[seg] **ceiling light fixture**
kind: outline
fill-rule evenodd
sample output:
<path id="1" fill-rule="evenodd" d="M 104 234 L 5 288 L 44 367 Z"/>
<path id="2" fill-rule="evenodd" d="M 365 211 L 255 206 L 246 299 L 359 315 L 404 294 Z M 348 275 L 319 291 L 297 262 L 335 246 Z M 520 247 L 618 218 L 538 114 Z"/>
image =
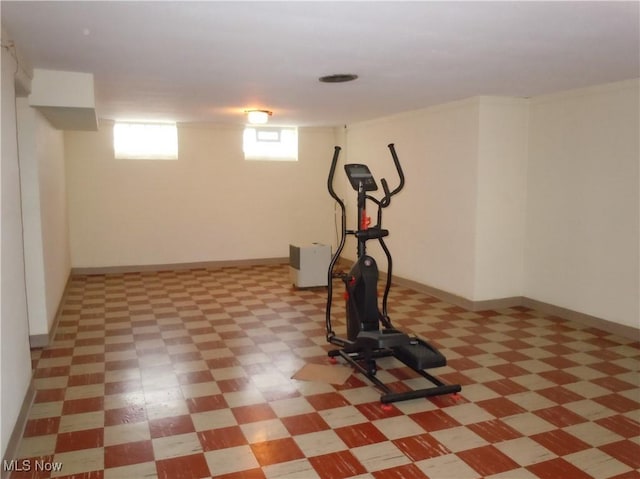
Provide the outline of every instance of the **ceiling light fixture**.
<path id="1" fill-rule="evenodd" d="M 319 80 L 320 82 L 329 83 L 340 83 L 352 81 L 357 79 L 359 75 L 353 74 L 331 74 L 333 75 L 328 75 L 320 77 Z"/>
<path id="2" fill-rule="evenodd" d="M 272 116 L 272 112 L 267 110 L 246 110 L 245 112 L 247 115 L 247 119 L 250 124 L 266 124 L 268 121 L 270 116 Z"/>

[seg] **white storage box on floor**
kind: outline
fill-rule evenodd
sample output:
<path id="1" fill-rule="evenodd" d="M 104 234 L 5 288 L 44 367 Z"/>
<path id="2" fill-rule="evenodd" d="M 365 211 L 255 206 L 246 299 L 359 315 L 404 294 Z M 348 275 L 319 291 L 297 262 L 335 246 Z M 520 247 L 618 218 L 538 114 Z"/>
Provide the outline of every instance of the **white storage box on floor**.
<path id="1" fill-rule="evenodd" d="M 331 258 L 331 250 L 330 246 L 317 243 L 310 244 L 312 245 L 300 246 L 290 245 L 290 257 L 289 255 L 290 276 L 292 283 L 299 288 L 327 286 L 328 273 L 328 269 Z"/>

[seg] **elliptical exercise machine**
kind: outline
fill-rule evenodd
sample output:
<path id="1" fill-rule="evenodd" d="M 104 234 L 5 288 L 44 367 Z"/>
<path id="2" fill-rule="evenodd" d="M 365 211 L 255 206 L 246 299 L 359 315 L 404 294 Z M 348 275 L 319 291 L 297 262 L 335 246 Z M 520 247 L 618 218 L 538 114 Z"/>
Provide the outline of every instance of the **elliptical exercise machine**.
<path id="1" fill-rule="evenodd" d="M 405 334 L 393 328 L 386 308 L 392 280 L 392 257 L 383 239 L 390 232 L 382 227 L 382 210 L 390 205 L 392 197 L 401 191 L 404 185 L 404 175 L 393 144 L 388 144 L 399 179 L 399 185 L 391 191 L 386 180 L 380 179 L 384 195 L 380 200 L 368 194 L 379 189 L 368 167 L 363 164 L 345 164 L 345 171 L 351 185 L 357 193 L 357 230 L 346 229 L 346 207 L 333 188 L 334 177 L 341 147 L 335 147 L 327 184 L 330 196 L 339 204 L 341 211 L 341 237 L 338 247 L 331 260 L 328 271 L 328 293 L 326 309 L 326 338 L 328 342 L 340 347 L 327 353 L 334 362 L 339 355 L 383 392 L 380 399 L 383 404 L 412 399 L 461 392 L 461 385 L 447 385 L 424 370 L 446 365 L 446 359 L 436 348 L 420 338 Z M 376 359 L 391 355 L 432 383 L 432 388 L 395 392 L 376 377 L 377 369 Z M 334 278 L 340 278 L 345 284 L 347 338 L 340 338 L 333 330 L 331 320 Z M 365 252 L 368 240 L 378 240 L 388 263 L 381 312 L 378 306 L 378 268 L 375 260 Z M 348 273 L 336 273 L 335 268 L 344 247 L 347 235 L 354 235 L 357 241 L 357 260 Z M 372 227 L 366 212 L 367 200 L 377 205 L 377 223 Z"/>

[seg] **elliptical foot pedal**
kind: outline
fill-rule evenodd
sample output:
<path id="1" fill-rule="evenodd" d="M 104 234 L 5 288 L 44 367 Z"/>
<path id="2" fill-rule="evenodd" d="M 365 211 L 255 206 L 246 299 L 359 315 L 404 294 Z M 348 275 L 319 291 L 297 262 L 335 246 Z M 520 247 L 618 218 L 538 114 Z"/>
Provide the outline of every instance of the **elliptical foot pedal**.
<path id="1" fill-rule="evenodd" d="M 360 349 L 367 349 L 374 350 L 379 349 L 392 348 L 407 344 L 410 342 L 410 338 L 405 334 L 399 331 L 391 329 L 382 329 L 384 330 L 370 331 L 363 331 L 359 332 L 356 338 L 356 346 Z"/>
<path id="2" fill-rule="evenodd" d="M 414 338 L 409 344 L 403 345 L 393 348 L 394 352 L 394 356 L 408 366 L 414 369 L 423 370 L 433 368 L 442 367 L 446 365 L 446 358 L 433 346 L 418 338 Z"/>

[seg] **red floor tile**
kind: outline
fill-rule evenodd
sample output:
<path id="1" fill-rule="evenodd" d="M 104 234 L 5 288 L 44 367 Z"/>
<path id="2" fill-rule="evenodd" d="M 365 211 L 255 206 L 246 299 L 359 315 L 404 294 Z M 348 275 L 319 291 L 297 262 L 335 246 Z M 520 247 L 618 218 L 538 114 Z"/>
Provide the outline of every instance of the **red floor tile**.
<path id="1" fill-rule="evenodd" d="M 418 467 L 413 464 L 404 465 L 382 470 L 381 471 L 377 471 L 372 474 L 374 478 L 379 479 L 429 479 L 422 472 Z"/>
<path id="2" fill-rule="evenodd" d="M 251 381 L 247 378 L 231 378 L 233 379 L 221 380 L 215 381 L 222 393 L 235 392 L 245 390 L 251 387 Z"/>
<path id="3" fill-rule="evenodd" d="M 100 346 L 105 344 L 105 339 L 100 337 L 96 337 L 98 338 L 90 338 L 76 339 L 75 342 L 75 346 L 93 346 L 100 345 Z"/>
<path id="4" fill-rule="evenodd" d="M 314 412 L 315 413 L 309 413 L 281 418 L 281 421 L 292 436 L 325 430 L 331 428 L 319 414 Z"/>
<path id="5" fill-rule="evenodd" d="M 460 426 L 458 422 L 442 410 L 434 410 L 432 411 L 427 411 L 419 413 L 411 414 L 410 417 L 427 431 L 433 431 L 455 427 Z"/>
<path id="6" fill-rule="evenodd" d="M 253 444 L 250 446 L 253 452 L 260 465 L 264 466 L 278 463 L 291 461 L 305 457 L 293 439 L 289 438 L 285 438 Z"/>
<path id="7" fill-rule="evenodd" d="M 74 355 L 71 364 L 73 365 L 77 365 L 95 363 L 105 363 L 105 354 L 89 354 L 87 355 Z M 137 367 L 137 360 L 136 365 Z"/>
<path id="8" fill-rule="evenodd" d="M 55 358 L 71 356 L 73 355 L 73 348 L 59 348 L 51 347 L 53 348 L 43 350 L 41 357 L 42 359 L 49 358 Z"/>
<path id="9" fill-rule="evenodd" d="M 613 476 L 608 479 L 640 479 L 640 471 L 636 470 L 633 470 L 628 472 L 621 474 Z"/>
<path id="10" fill-rule="evenodd" d="M 514 364 L 507 363 L 489 367 L 490 369 L 503 376 L 507 378 L 521 376 L 529 374 L 529 372 L 523 368 Z"/>
<path id="11" fill-rule="evenodd" d="M 551 371 L 545 371 L 538 373 L 541 377 L 557 384 L 560 385 L 572 383 L 579 381 L 579 378 L 571 374 L 561 370 L 553 370 Z"/>
<path id="12" fill-rule="evenodd" d="M 308 458 L 315 470 L 322 479 L 342 479 L 363 474 L 367 471 L 354 456 L 348 451 L 341 451 L 335 453 Z"/>
<path id="13" fill-rule="evenodd" d="M 104 383 L 105 379 L 105 373 L 92 373 L 90 374 L 74 375 L 69 377 L 68 387 L 84 385 L 97 384 Z"/>
<path id="14" fill-rule="evenodd" d="M 567 389 L 562 386 L 556 386 L 554 387 L 548 388 L 536 391 L 539 394 L 550 400 L 559 404 L 563 404 L 578 401 L 584 399 L 583 397 L 574 392 Z"/>
<path id="15" fill-rule="evenodd" d="M 223 348 L 227 345 L 225 342 L 221 340 L 215 341 L 208 341 L 197 343 L 196 346 L 199 351 L 204 351 Z M 213 369 L 220 368 L 217 364 L 219 364 L 214 360 L 212 360 L 212 364 L 209 366 Z M 175 341 L 179 341 L 176 337 Z M 183 340 L 185 342 L 189 342 L 184 340 Z"/>
<path id="16" fill-rule="evenodd" d="M 109 361 L 105 363 L 105 371 L 113 371 L 125 369 L 134 369 L 139 368 L 138 359 L 126 359 L 128 360 L 123 360 Z"/>
<path id="17" fill-rule="evenodd" d="M 589 367 L 596 370 L 606 374 L 610 376 L 614 376 L 628 371 L 624 368 L 610 361 L 605 361 L 600 363 L 595 363 L 589 364 Z"/>
<path id="18" fill-rule="evenodd" d="M 558 369 L 569 368 L 579 366 L 579 364 L 573 361 L 562 356 L 552 356 L 554 357 L 542 358 L 540 360 Z"/>
<path id="19" fill-rule="evenodd" d="M 524 413 L 526 410 L 508 399 L 503 397 L 495 398 L 476 402 L 478 403 L 476 404 L 494 416 L 498 418 Z"/>
<path id="20" fill-rule="evenodd" d="M 456 358 L 448 360 L 447 363 L 449 366 L 459 371 L 463 371 L 467 369 L 474 369 L 481 368 L 482 365 L 468 358 L 463 357 L 459 358 Z M 528 359 L 526 356 L 523 358 Z"/>
<path id="21" fill-rule="evenodd" d="M 481 422 L 468 425 L 467 427 L 472 431 L 490 443 L 496 443 L 520 437 L 523 435 L 499 419 L 487 421 Z"/>
<path id="22" fill-rule="evenodd" d="M 525 387 L 509 379 L 499 379 L 501 380 L 496 380 L 485 382 L 484 381 L 483 385 L 491 389 L 497 393 L 501 395 L 506 396 L 523 392 L 528 391 Z"/>
<path id="23" fill-rule="evenodd" d="M 34 378 L 57 377 L 62 376 L 68 376 L 70 371 L 70 366 L 57 366 L 59 367 L 41 368 L 35 370 Z"/>
<path id="24" fill-rule="evenodd" d="M 78 399 L 72 400 L 68 400 L 64 401 L 62 413 L 63 415 L 84 413 L 86 412 L 97 411 L 103 410 L 104 406 L 104 397 L 94 397 L 92 398 Z"/>
<path id="25" fill-rule="evenodd" d="M 493 446 L 489 445 L 485 446 L 466 450 L 457 453 L 458 456 L 475 470 L 482 476 L 488 476 L 519 468 L 518 464 Z"/>
<path id="26" fill-rule="evenodd" d="M 239 446 L 247 444 L 247 440 L 239 426 L 231 426 L 213 430 L 209 430 L 198 432 L 199 439 L 204 451 L 222 449 Z"/>
<path id="27" fill-rule="evenodd" d="M 635 469 L 640 469 L 640 445 L 634 442 L 628 440 L 624 440 L 600 446 L 600 449 L 620 461 Z"/>
<path id="28" fill-rule="evenodd" d="M 385 441 L 388 439 L 372 424 L 367 422 L 335 429 L 336 433 L 349 448 L 353 448 Z"/>
<path id="29" fill-rule="evenodd" d="M 623 381 L 614 377 L 603 377 L 590 380 L 594 383 L 600 386 L 610 390 L 614 392 L 626 391 L 634 388 L 635 386 L 625 381 Z"/>
<path id="30" fill-rule="evenodd" d="M 213 476 L 217 479 L 265 479 L 266 477 L 262 469 L 257 468 L 257 469 L 246 470 L 233 473 L 218 475 Z"/>
<path id="31" fill-rule="evenodd" d="M 104 447 L 104 462 L 105 468 L 110 468 L 141 463 L 153 461 L 154 457 L 152 442 L 148 440 L 146 441 L 130 442 L 118 445 L 108 446 Z"/>
<path id="32" fill-rule="evenodd" d="M 135 345 L 132 341 L 131 343 L 127 343 L 105 344 L 105 352 L 109 352 L 126 350 L 135 349 Z M 132 328 L 126 327 L 118 329 L 110 329 L 105 332 L 105 337 L 112 338 L 120 336 L 128 336 L 132 335 Z"/>
<path id="33" fill-rule="evenodd" d="M 135 350 L 135 344 L 131 342 L 132 343 L 113 343 L 105 344 L 105 352 L 118 352 L 131 350 Z M 108 337 L 108 333 L 107 331 L 107 335 Z M 127 334 L 129 333 L 124 333 Z"/>
<path id="34" fill-rule="evenodd" d="M 592 399 L 602 405 L 617 412 L 622 413 L 629 412 L 635 410 L 640 409 L 640 403 L 639 403 L 619 394 L 611 394 L 609 395 L 603 396 Z"/>
<path id="35" fill-rule="evenodd" d="M 249 406 L 244 406 L 232 408 L 231 410 L 236 419 L 239 424 L 243 424 L 276 418 L 276 415 L 272 408 L 267 404 L 256 404 Z"/>
<path id="36" fill-rule="evenodd" d="M 612 361 L 614 361 L 622 358 L 623 356 L 612 350 L 608 349 L 602 349 L 590 351 L 590 355 L 601 359 L 606 361 L 612 365 Z"/>
<path id="37" fill-rule="evenodd" d="M 535 474 L 541 479 L 558 479 L 562 478 L 581 479 L 594 479 L 592 476 L 582 471 L 570 463 L 561 458 L 558 458 L 551 460 L 531 465 L 525 468 Z"/>
<path id="38" fill-rule="evenodd" d="M 583 417 L 574 413 L 568 409 L 562 406 L 556 406 L 547 408 L 534 411 L 533 413 L 550 423 L 560 428 L 566 427 L 572 425 L 582 423 L 588 420 Z"/>
<path id="39" fill-rule="evenodd" d="M 57 388 L 55 389 L 41 389 L 36 391 L 36 394 L 34 399 L 34 403 L 53 402 L 65 400 L 64 399 L 66 392 L 66 388 Z"/>
<path id="40" fill-rule="evenodd" d="M 207 463 L 203 454 L 192 454 L 194 455 L 182 456 L 168 459 L 156 460 L 156 466 L 158 475 L 158 479 L 189 479 L 211 477 Z"/>
<path id="41" fill-rule="evenodd" d="M 43 436 L 44 435 L 54 434 L 58 432 L 61 417 L 57 416 L 53 417 L 38 419 L 34 419 L 27 421 L 23 435 L 23 437 Z"/>
<path id="42" fill-rule="evenodd" d="M 442 381 L 448 384 L 460 384 L 464 388 L 465 385 L 473 384 L 475 382 L 467 376 L 457 371 L 452 372 L 440 374 L 439 377 Z"/>
<path id="43" fill-rule="evenodd" d="M 408 457 L 415 462 L 430 458 L 448 454 L 451 452 L 443 445 L 430 435 L 425 433 L 417 436 L 410 436 L 403 438 L 394 440 L 393 443 Z"/>
<path id="44" fill-rule="evenodd" d="M 623 437 L 628 438 L 640 435 L 640 422 L 636 421 L 633 419 L 623 415 L 614 415 L 594 421 L 598 424 L 616 433 Z M 640 414 L 637 418 L 640 419 Z"/>
<path id="45" fill-rule="evenodd" d="M 533 435 L 531 438 L 558 456 L 562 456 L 587 449 L 591 446 L 588 444 L 576 437 L 560 429 Z"/>
<path id="46" fill-rule="evenodd" d="M 217 395 L 204 396 L 187 399 L 187 405 L 191 413 L 195 413 L 208 411 L 226 408 L 228 407 L 227 403 L 222 394 L 215 394 Z"/>
<path id="47" fill-rule="evenodd" d="M 220 369 L 239 366 L 241 365 L 236 357 L 231 356 L 229 357 L 224 357 L 212 359 L 205 361 L 210 369 Z M 224 347 L 224 342 L 222 342 L 220 347 Z"/>
<path id="48" fill-rule="evenodd" d="M 58 434 L 56 443 L 55 452 L 59 453 L 94 448 L 103 446 L 103 438 L 104 428 L 97 428 L 78 431 L 63 433 Z"/>
<path id="49" fill-rule="evenodd" d="M 542 349 L 552 353 L 559 356 L 573 354 L 579 352 L 574 349 L 568 347 L 562 344 L 553 344 L 551 345 L 543 346 Z"/>
<path id="50" fill-rule="evenodd" d="M 466 357 L 471 357 L 481 355 L 486 352 L 482 350 L 475 346 L 459 346 L 451 348 L 451 349 L 461 356 Z"/>
<path id="51" fill-rule="evenodd" d="M 340 393 L 325 393 L 308 396 L 306 399 L 317 411 L 345 406 L 350 404 Z"/>
<path id="52" fill-rule="evenodd" d="M 147 420 L 146 409 L 141 405 L 131 405 L 131 406 L 107 410 L 105 412 L 105 426 L 110 426 L 145 421 Z"/>
<path id="53" fill-rule="evenodd" d="M 516 350 L 510 350 L 508 351 L 501 351 L 494 353 L 499 357 L 505 361 L 514 362 L 529 360 L 530 357 Z"/>

